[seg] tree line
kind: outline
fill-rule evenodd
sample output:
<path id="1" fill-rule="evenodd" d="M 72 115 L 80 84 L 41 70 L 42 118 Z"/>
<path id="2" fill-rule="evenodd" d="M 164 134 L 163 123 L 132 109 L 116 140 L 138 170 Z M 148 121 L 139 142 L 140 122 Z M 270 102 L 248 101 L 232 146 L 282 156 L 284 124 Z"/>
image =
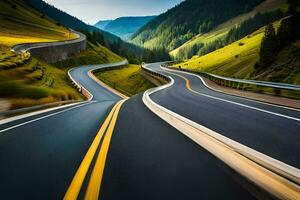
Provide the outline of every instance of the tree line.
<path id="1" fill-rule="evenodd" d="M 265 13 L 257 13 L 255 16 L 248 19 L 236 26 L 229 30 L 225 37 L 219 38 L 214 40 L 214 41 L 206 43 L 196 43 L 190 46 L 180 49 L 176 57 L 178 59 L 188 59 L 195 55 L 201 56 L 209 53 L 230 44 L 238 40 L 239 40 L 271 22 L 275 21 L 281 18 L 285 15 L 282 11 L 278 10 L 274 11 L 273 11 Z"/>
<path id="2" fill-rule="evenodd" d="M 291 0 L 293 1 L 289 1 L 289 13 L 291 16 L 282 20 L 277 32 L 272 24 L 270 24 L 266 27 L 264 36 L 262 40 L 260 51 L 260 61 L 254 66 L 258 70 L 263 69 L 269 66 L 275 59 L 279 51 L 288 45 L 294 42 L 300 38 L 300 30 L 299 26 L 300 18 L 300 12 L 296 10 L 299 6 L 299 1 Z"/>

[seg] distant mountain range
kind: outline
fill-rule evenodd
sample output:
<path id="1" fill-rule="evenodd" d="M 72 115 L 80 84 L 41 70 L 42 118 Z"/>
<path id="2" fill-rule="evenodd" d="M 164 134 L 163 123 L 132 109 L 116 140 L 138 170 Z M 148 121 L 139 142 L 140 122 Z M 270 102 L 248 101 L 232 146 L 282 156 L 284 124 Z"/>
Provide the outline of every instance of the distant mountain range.
<path id="1" fill-rule="evenodd" d="M 114 20 L 105 20 L 97 22 L 94 26 L 103 30 L 109 32 L 118 36 L 125 40 L 131 39 L 129 38 L 142 27 L 155 18 L 157 16 L 144 16 L 142 17 L 121 17 Z"/>

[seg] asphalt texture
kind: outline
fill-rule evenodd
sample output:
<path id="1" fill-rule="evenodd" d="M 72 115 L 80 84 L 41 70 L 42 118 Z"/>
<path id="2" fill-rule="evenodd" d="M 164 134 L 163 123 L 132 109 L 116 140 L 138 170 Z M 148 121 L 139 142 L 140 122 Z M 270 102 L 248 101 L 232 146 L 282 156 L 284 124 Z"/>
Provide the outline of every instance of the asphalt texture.
<path id="1" fill-rule="evenodd" d="M 92 93 L 93 97 L 92 101 L 25 118 L 0 125 L 0 136 L 0 199 L 62 199 L 72 179 L 95 136 L 112 107 L 121 98 L 107 90 L 88 77 L 87 72 L 92 69 L 117 65 L 119 63 L 110 65 L 90 66 L 79 67 L 71 71 L 72 76 L 76 80 Z"/>
<path id="2" fill-rule="evenodd" d="M 145 107 L 142 101 L 142 95 L 138 95 L 126 101 L 122 107 L 116 124 L 107 159 L 100 192 L 100 199 L 106 200 L 117 199 L 154 199 L 158 200 L 163 199 L 242 199 L 271 199 L 273 198 L 249 182 L 244 178 L 237 174 L 222 162 L 167 123 L 163 121 Z"/>
<path id="3" fill-rule="evenodd" d="M 185 80 L 175 75 L 164 72 L 169 75 L 175 80 L 175 84 L 171 87 L 151 95 L 152 100 L 168 109 L 173 111 L 204 126 L 238 142 L 288 164 L 300 169 L 300 147 L 298 141 L 300 141 L 300 112 L 293 110 L 269 105 L 217 92 L 209 89 L 202 83 L 200 79 L 194 76 L 176 73 L 187 78 L 188 78 L 192 89 L 201 94 L 195 94 L 186 89 Z M 162 71 L 157 65 L 149 65 L 155 70 Z M 273 113 L 286 116 L 285 117 L 272 114 Z M 211 97 L 217 97 L 217 99 Z M 292 117 L 292 119 L 286 117 Z"/>

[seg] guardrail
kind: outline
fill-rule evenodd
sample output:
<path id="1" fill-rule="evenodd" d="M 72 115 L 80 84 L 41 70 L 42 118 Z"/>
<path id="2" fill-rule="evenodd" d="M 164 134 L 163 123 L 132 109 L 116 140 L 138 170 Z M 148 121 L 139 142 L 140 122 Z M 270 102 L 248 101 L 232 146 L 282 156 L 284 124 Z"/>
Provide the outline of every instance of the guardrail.
<path id="1" fill-rule="evenodd" d="M 170 77 L 163 75 L 148 68 L 143 65 L 142 65 L 141 69 L 148 74 L 155 77 L 158 77 L 168 82 L 172 81 L 171 80 Z"/>
<path id="2" fill-rule="evenodd" d="M 85 96 L 88 101 L 92 100 L 93 96 L 88 90 L 79 83 L 72 77 L 70 71 L 72 70 L 71 68 L 68 72 L 68 76 L 70 80 L 71 80 L 73 85 L 79 92 Z"/>
<path id="3" fill-rule="evenodd" d="M 225 77 L 209 73 L 203 72 L 196 72 L 191 70 L 185 69 L 180 69 L 172 67 L 168 65 L 163 65 L 163 68 L 164 67 L 181 71 L 189 72 L 190 73 L 197 74 L 210 80 L 222 86 L 248 91 L 252 91 L 260 93 L 271 94 L 277 96 L 289 97 L 296 98 L 300 98 L 300 85 L 296 85 L 281 83 L 270 82 L 262 81 L 250 80 L 240 79 Z M 291 94 L 294 93 L 296 94 Z"/>

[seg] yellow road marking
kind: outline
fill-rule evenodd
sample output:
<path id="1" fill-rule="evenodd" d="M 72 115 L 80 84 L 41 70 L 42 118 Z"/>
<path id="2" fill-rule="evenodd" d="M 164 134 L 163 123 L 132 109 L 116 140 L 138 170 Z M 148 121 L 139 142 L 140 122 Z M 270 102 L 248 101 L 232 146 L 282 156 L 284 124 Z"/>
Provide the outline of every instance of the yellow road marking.
<path id="1" fill-rule="evenodd" d="M 64 200 L 72 200 L 77 199 L 79 193 L 83 182 L 94 156 L 96 152 L 102 137 L 109 124 L 114 112 L 121 102 L 118 102 L 113 108 L 106 119 L 105 120 L 99 131 L 93 141 L 89 149 L 79 167 L 67 191 L 64 197 Z"/>
<path id="2" fill-rule="evenodd" d="M 194 93 L 198 93 L 192 89 L 191 90 L 190 83 L 189 79 L 188 79 L 185 77 L 181 75 L 174 73 L 168 71 L 167 73 L 169 73 L 179 77 L 185 80 L 186 82 L 186 88 L 190 91 Z"/>
<path id="3" fill-rule="evenodd" d="M 97 158 L 96 163 L 92 172 L 89 182 L 87 190 L 85 196 L 85 200 L 93 200 L 98 199 L 101 186 L 101 183 L 103 175 L 106 160 L 109 147 L 115 124 L 117 120 L 118 114 L 122 105 L 125 101 L 123 99 L 116 109 L 110 124 L 105 135 L 100 151 Z"/>

